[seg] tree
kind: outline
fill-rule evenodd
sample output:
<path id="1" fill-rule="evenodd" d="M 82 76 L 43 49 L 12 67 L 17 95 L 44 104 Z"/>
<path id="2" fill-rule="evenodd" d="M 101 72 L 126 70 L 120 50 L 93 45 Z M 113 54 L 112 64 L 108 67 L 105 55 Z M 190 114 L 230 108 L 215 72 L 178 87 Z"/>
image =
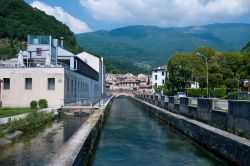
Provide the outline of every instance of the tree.
<path id="1" fill-rule="evenodd" d="M 233 89 L 237 87 L 238 83 L 237 78 L 227 78 L 229 79 L 225 80 L 225 86 L 229 89 Z"/>

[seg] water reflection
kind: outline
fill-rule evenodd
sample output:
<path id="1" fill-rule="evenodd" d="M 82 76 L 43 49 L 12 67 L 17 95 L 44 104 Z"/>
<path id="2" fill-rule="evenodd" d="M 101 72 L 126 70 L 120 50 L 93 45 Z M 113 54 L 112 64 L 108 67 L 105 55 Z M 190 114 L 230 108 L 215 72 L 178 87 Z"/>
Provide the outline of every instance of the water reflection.
<path id="1" fill-rule="evenodd" d="M 199 166 L 226 165 L 227 163 L 209 153 L 200 147 L 189 138 L 183 135 L 174 129 L 171 128 L 164 123 L 154 118 L 126 99 L 116 99 L 112 105 L 110 114 L 106 123 L 103 134 L 99 143 L 94 160 L 92 165 L 97 166 L 142 166 L 163 166 L 170 165 L 177 166 L 190 165 Z"/>
<path id="2" fill-rule="evenodd" d="M 10 145 L 0 149 L 0 165 L 44 165 L 50 158 L 73 134 L 86 119 L 88 117 L 77 117 L 67 116 L 62 120 L 53 122 L 49 125 L 45 129 L 37 131 L 38 132 L 28 134 L 22 137 Z"/>

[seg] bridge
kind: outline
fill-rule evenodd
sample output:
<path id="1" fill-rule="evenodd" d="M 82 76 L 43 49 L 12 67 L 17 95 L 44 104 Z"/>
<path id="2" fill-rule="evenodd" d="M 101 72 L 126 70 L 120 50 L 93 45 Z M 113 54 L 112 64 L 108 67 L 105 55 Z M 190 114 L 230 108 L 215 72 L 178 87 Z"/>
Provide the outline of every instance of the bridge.
<path id="1" fill-rule="evenodd" d="M 109 93 L 116 97 L 123 96 L 129 96 L 134 97 L 134 95 L 133 91 L 111 91 L 107 92 Z"/>

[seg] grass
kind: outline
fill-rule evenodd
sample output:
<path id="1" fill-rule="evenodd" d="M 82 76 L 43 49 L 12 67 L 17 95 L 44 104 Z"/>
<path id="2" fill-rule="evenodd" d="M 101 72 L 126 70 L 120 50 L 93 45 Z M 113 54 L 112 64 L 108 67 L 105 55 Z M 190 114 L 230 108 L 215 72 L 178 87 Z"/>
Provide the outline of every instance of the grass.
<path id="1" fill-rule="evenodd" d="M 2 138 L 7 134 L 13 133 L 18 130 L 24 132 L 24 133 L 29 132 L 35 129 L 39 128 L 53 120 L 53 113 L 40 112 L 34 111 L 23 119 L 13 121 L 8 124 L 2 125 L 0 125 L 0 138 Z"/>
<path id="2" fill-rule="evenodd" d="M 28 113 L 36 110 L 29 108 L 0 108 L 0 118 L 12 116 L 21 114 Z"/>

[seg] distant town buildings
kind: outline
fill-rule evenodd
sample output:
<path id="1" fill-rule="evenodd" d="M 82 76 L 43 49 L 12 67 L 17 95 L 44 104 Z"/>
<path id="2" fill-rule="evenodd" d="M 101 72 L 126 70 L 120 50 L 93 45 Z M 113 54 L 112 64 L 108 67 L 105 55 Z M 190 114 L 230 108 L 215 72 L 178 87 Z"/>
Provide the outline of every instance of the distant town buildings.
<path id="1" fill-rule="evenodd" d="M 3 107 L 28 107 L 31 100 L 46 99 L 50 107 L 59 107 L 77 100 L 78 99 L 90 99 L 100 97 L 105 94 L 105 67 L 103 63 L 103 58 L 95 56 L 85 52 L 75 55 L 63 48 L 63 41 L 60 41 L 60 46 L 58 40 L 51 37 L 53 36 L 28 36 L 27 50 L 19 53 L 18 58 L 5 61 L 0 61 L 0 80 L 2 80 L 2 87 L 0 95 Z"/>
<path id="2" fill-rule="evenodd" d="M 151 78 L 152 77 L 142 74 L 140 74 L 137 76 L 134 75 L 129 73 L 127 74 L 113 74 L 110 73 L 106 74 L 106 89 L 112 91 L 125 91 L 151 93 L 152 93 Z"/>

